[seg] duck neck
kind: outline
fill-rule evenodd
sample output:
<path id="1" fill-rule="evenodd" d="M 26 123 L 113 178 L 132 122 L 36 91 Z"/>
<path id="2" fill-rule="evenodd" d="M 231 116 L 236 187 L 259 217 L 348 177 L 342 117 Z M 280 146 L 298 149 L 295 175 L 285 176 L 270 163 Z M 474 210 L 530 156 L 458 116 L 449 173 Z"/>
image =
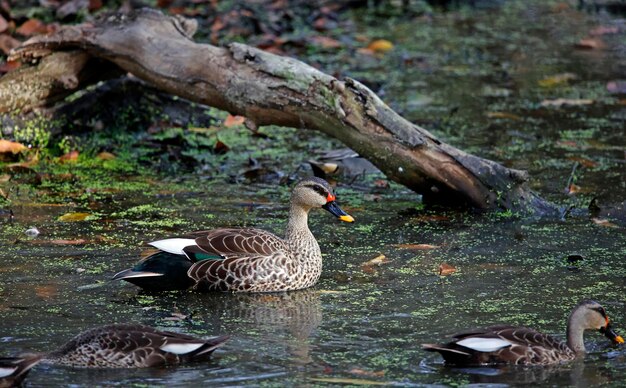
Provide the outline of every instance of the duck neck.
<path id="1" fill-rule="evenodd" d="M 312 234 L 308 227 L 308 215 L 309 209 L 308 209 L 296 204 L 291 204 L 286 232 L 286 240 L 291 244 L 308 239 Z"/>
<path id="2" fill-rule="evenodd" d="M 578 355 L 582 355 L 586 352 L 583 335 L 585 330 L 581 322 L 583 322 L 584 318 L 583 316 L 584 312 L 580 310 L 574 310 L 570 315 L 568 320 L 567 331 L 567 343 L 570 348 Z"/>

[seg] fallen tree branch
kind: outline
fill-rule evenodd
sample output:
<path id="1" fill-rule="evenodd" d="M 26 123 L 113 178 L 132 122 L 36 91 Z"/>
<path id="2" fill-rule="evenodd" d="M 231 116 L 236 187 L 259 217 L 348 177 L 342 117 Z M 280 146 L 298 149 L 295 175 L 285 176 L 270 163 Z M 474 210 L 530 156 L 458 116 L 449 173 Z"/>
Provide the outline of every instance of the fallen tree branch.
<path id="1" fill-rule="evenodd" d="M 183 18 L 166 16 L 156 11 L 145 9 L 131 15 L 113 15 L 94 24 L 66 27 L 51 35 L 33 37 L 10 55 L 12 60 L 33 61 L 67 50 L 81 50 L 92 56 L 109 61 L 126 71 L 164 91 L 246 117 L 252 127 L 271 124 L 314 129 L 336 138 L 369 160 L 390 178 L 423 195 L 425 200 L 443 203 L 464 203 L 479 209 L 504 209 L 545 212 L 553 208 L 528 188 L 526 172 L 506 168 L 494 162 L 471 155 L 444 143 L 426 130 L 404 119 L 385 104 L 369 89 L 353 79 L 339 80 L 292 58 L 278 56 L 246 45 L 235 43 L 226 48 L 196 43 L 191 39 L 196 24 Z M 6 87 L 3 77 L 0 81 L 0 96 Z"/>

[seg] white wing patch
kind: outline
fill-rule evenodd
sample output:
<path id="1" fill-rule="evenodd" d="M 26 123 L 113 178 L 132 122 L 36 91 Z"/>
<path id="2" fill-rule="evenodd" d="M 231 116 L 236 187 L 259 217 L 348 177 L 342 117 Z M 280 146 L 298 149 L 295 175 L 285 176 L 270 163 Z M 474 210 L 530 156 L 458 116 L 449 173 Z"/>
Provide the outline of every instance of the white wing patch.
<path id="1" fill-rule="evenodd" d="M 457 345 L 463 346 L 476 351 L 483 352 L 492 352 L 513 345 L 511 342 L 498 338 L 489 338 L 471 337 L 456 342 Z"/>
<path id="2" fill-rule="evenodd" d="M 147 277 L 152 277 L 163 276 L 165 275 L 161 273 L 147 272 L 133 272 L 131 273 L 133 274 L 124 276 L 120 279 L 138 278 Z"/>
<path id="3" fill-rule="evenodd" d="M 181 355 L 189 353 L 194 351 L 198 349 L 204 345 L 204 341 L 200 343 L 187 343 L 183 344 L 179 343 L 173 344 L 166 344 L 160 347 L 161 350 L 172 353 Z"/>
<path id="4" fill-rule="evenodd" d="M 174 238 L 168 239 L 155 241 L 148 244 L 156 248 L 165 252 L 175 254 L 184 255 L 183 249 L 188 246 L 196 245 L 195 240 L 193 239 Z"/>
<path id="5" fill-rule="evenodd" d="M 0 378 L 3 378 L 9 376 L 15 372 L 18 368 L 19 367 L 12 367 L 14 368 L 8 367 L 0 367 Z"/>

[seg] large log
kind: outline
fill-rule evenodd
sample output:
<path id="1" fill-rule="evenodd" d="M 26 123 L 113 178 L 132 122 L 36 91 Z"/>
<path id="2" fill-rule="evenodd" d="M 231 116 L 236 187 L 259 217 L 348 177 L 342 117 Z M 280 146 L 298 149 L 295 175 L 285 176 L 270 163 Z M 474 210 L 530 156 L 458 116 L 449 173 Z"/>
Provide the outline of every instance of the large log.
<path id="1" fill-rule="evenodd" d="M 66 27 L 51 35 L 34 37 L 13 51 L 10 59 L 31 62 L 61 51 L 83 51 L 91 56 L 106 60 L 160 89 L 187 99 L 245 116 L 250 128 L 271 124 L 314 129 L 336 138 L 372 162 L 390 178 L 423 195 L 425 200 L 442 203 L 466 204 L 479 209 L 507 209 L 517 211 L 545 212 L 553 209 L 552 205 L 543 200 L 528 188 L 526 172 L 506 168 L 495 162 L 471 155 L 443 142 L 426 130 L 408 121 L 393 111 L 365 86 L 353 79 L 339 80 L 292 58 L 279 56 L 242 44 L 234 43 L 225 48 L 195 43 L 191 38 L 195 30 L 194 22 L 178 17 L 166 16 L 157 11 L 145 9 L 130 15 L 112 15 L 93 24 Z M 0 95 L 7 86 L 0 78 Z"/>

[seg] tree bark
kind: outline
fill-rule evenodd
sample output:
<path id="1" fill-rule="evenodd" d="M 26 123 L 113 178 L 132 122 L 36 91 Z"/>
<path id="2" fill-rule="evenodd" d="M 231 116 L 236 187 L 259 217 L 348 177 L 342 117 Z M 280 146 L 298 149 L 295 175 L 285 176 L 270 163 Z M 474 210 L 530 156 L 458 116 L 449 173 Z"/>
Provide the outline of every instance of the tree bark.
<path id="1" fill-rule="evenodd" d="M 164 91 L 245 117 L 249 129 L 268 124 L 315 129 L 338 139 L 374 164 L 390 178 L 423 195 L 425 200 L 449 204 L 465 204 L 480 209 L 505 209 L 519 211 L 544 212 L 554 210 L 553 206 L 540 198 L 528 188 L 526 172 L 506 168 L 496 163 L 464 152 L 443 142 L 426 130 L 404 119 L 385 104 L 370 89 L 353 79 L 339 80 L 292 58 L 279 56 L 242 44 L 234 43 L 225 48 L 195 43 L 191 38 L 195 30 L 195 22 L 183 18 L 166 16 L 157 11 L 145 9 L 131 15 L 113 15 L 94 24 L 66 27 L 53 34 L 30 39 L 12 53 L 12 60 L 32 61 L 42 58 L 40 65 L 49 57 L 68 50 L 85 52 L 90 56 L 109 61 L 126 71 Z M 6 76 L 0 80 L 0 96 L 15 86 L 5 83 Z M 7 108 L 0 101 L 0 111 Z"/>

